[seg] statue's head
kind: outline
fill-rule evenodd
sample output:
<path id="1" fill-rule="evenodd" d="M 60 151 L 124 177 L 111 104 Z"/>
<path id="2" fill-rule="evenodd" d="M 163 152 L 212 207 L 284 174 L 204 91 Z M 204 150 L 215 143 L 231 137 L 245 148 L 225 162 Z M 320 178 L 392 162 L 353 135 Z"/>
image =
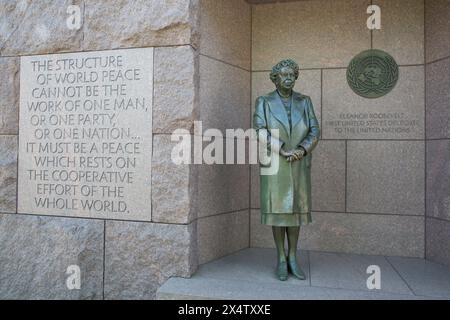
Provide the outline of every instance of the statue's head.
<path id="1" fill-rule="evenodd" d="M 295 82 L 299 76 L 299 68 L 298 64 L 294 61 L 290 59 L 286 59 L 277 63 L 272 69 L 270 76 L 271 81 L 276 85 L 277 89 L 281 88 L 286 90 L 293 89 Z"/>

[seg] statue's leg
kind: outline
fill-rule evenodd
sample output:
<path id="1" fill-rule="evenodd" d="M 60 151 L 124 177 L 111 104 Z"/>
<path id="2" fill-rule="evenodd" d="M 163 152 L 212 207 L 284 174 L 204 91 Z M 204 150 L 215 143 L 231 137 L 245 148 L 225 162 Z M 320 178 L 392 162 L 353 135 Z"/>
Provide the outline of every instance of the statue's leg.
<path id="1" fill-rule="evenodd" d="M 306 277 L 304 273 L 299 266 L 297 260 L 297 247 L 300 229 L 300 227 L 287 227 L 288 243 L 289 248 L 288 257 L 288 265 L 289 269 L 293 275 L 302 280 L 306 279 Z"/>
<path id="2" fill-rule="evenodd" d="M 288 276 L 288 270 L 285 251 L 284 246 L 286 227 L 279 227 L 273 226 L 272 229 L 276 247 L 277 249 L 278 257 L 277 274 L 279 279 L 283 281 L 287 280 Z"/>

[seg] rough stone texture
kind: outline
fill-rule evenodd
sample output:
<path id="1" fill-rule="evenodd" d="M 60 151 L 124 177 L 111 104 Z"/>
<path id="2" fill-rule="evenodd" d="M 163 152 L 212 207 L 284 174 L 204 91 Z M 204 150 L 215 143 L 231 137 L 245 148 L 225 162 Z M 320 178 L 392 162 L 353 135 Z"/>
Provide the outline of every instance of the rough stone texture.
<path id="1" fill-rule="evenodd" d="M 194 243 L 195 225 L 178 225 L 129 222 L 106 221 L 105 266 L 105 299 L 154 299 L 157 288 L 172 276 L 188 277 L 196 270 L 196 253 Z"/>
<path id="2" fill-rule="evenodd" d="M 426 258 L 433 261 L 445 264 L 450 266 L 450 221 L 446 221 L 430 218 L 426 218 Z"/>
<path id="3" fill-rule="evenodd" d="M 103 263 L 103 235 L 104 225 L 103 221 L 81 219 L 18 215 L 14 214 L 0 214 L 0 299 L 102 299 Z M 81 290 L 69 290 L 66 285 L 66 281 L 69 276 L 66 271 L 70 265 L 79 265 L 81 275 Z"/>
<path id="4" fill-rule="evenodd" d="M 191 206 L 195 192 L 192 177 L 192 166 L 185 164 L 176 164 L 172 162 L 171 154 L 173 147 L 180 142 L 171 142 L 171 135 L 154 135 L 153 140 L 152 175 L 152 222 L 175 223 L 189 223 L 194 219 L 195 208 Z"/>
<path id="5" fill-rule="evenodd" d="M 16 213 L 17 186 L 17 153 L 18 145 L 17 136 L 0 136 L 0 212 Z"/>
<path id="6" fill-rule="evenodd" d="M 350 253 L 384 255 L 416 257 L 424 257 L 424 217 L 388 215 L 354 214 L 330 212 L 312 212 L 313 223 L 301 228 L 299 249 L 334 252 L 345 252 Z M 252 210 L 251 217 L 251 247 L 261 247 L 274 248 L 274 243 L 271 228 L 261 224 L 259 210 Z"/>
<path id="7" fill-rule="evenodd" d="M 200 0 L 201 4 L 200 11 L 200 30 L 201 34 L 200 53 L 226 62 L 250 70 L 251 64 L 250 60 L 251 44 L 251 6 L 243 0 Z"/>
<path id="8" fill-rule="evenodd" d="M 424 139 L 424 66 L 414 66 L 412 67 L 400 67 L 398 83 L 394 89 L 388 94 L 377 99 L 367 99 L 359 96 L 352 91 L 347 82 L 345 69 L 333 70 L 323 70 L 322 132 L 323 139 Z M 410 126 L 399 126 L 402 128 L 409 128 L 409 131 L 393 132 L 345 132 L 339 133 L 335 131 L 335 125 L 328 122 L 339 120 L 356 120 L 354 119 L 340 118 L 341 113 L 345 116 L 348 114 L 375 114 L 398 114 L 399 118 L 391 118 L 386 120 L 400 120 L 417 121 L 417 124 Z M 370 127 L 380 128 L 379 123 Z M 363 120 L 379 120 L 375 118 Z M 394 128 L 399 127 L 395 124 Z"/>
<path id="9" fill-rule="evenodd" d="M 244 0 L 247 2 L 251 4 L 263 4 L 279 2 L 284 2 L 301 1 L 305 1 L 303 0 Z"/>
<path id="10" fill-rule="evenodd" d="M 249 211 L 246 210 L 218 215 L 197 219 L 197 226 L 198 232 L 197 239 L 199 255 L 199 264 L 202 264 L 239 250 L 249 246 Z"/>
<path id="11" fill-rule="evenodd" d="M 450 41 L 447 40 L 450 38 L 450 0 L 425 0 L 425 9 L 426 15 L 425 19 L 426 23 L 426 33 L 425 37 L 426 41 L 426 58 L 427 62 L 435 61 L 435 60 L 450 56 Z"/>
<path id="12" fill-rule="evenodd" d="M 424 215 L 424 179 L 425 166 L 424 161 L 424 141 L 348 141 L 347 190 L 347 211 L 352 212 L 359 212 L 393 214 Z"/>
<path id="13" fill-rule="evenodd" d="M 450 78 L 448 74 L 450 70 L 450 42 L 448 41 L 450 33 L 450 0 L 425 0 L 426 44 L 426 59 L 429 63 L 426 67 L 426 99 L 427 139 L 433 139 L 450 138 L 450 114 L 449 110 L 450 96 L 448 88 L 450 84 Z M 450 154 L 450 140 L 427 140 L 426 149 L 427 180 L 426 185 L 427 189 L 426 250 L 426 258 L 441 263 L 450 265 L 450 199 L 448 191 L 450 186 L 450 172 L 449 168 Z"/>
<path id="14" fill-rule="evenodd" d="M 250 66 L 250 9 L 248 5 L 239 0 L 227 1 L 206 1 L 202 2 L 201 20 L 202 40 L 200 48 L 199 68 L 200 84 L 199 98 L 200 102 L 200 118 L 205 137 L 212 134 L 204 131 L 210 129 L 218 129 L 224 136 L 227 129 L 240 129 L 247 130 L 250 126 L 250 111 L 251 79 Z M 249 232 L 249 218 L 248 214 L 249 196 L 249 165 L 210 165 L 206 164 L 198 167 L 198 216 L 202 217 L 197 222 L 198 227 L 199 263 L 203 263 L 248 246 Z M 224 148 L 229 140 L 223 138 Z M 204 147 L 210 143 L 205 141 Z M 237 22 L 230 23 L 230 19 Z"/>
<path id="15" fill-rule="evenodd" d="M 195 119 L 198 119 L 197 111 L 198 87 L 198 78 L 196 74 L 198 60 L 195 56 L 194 51 L 191 46 L 182 46 L 178 47 L 155 48 L 154 89 L 153 122 L 153 133 L 171 133 L 176 129 L 185 129 L 190 130 Z"/>
<path id="16" fill-rule="evenodd" d="M 450 58 L 429 64 L 426 68 L 426 84 L 427 88 L 426 93 L 427 104 L 426 108 L 427 116 L 427 138 L 450 138 L 450 114 L 449 110 L 450 102 Z"/>
<path id="17" fill-rule="evenodd" d="M 19 58 L 0 57 L 0 134 L 18 134 L 18 121 L 19 99 Z"/>
<path id="18" fill-rule="evenodd" d="M 252 62 L 252 70 L 270 70 L 273 63 L 287 57 L 293 58 L 304 68 L 346 67 L 350 61 L 357 53 L 370 48 L 370 31 L 366 25 L 367 16 L 366 11 L 371 0 L 344 0 L 338 1 L 317 0 L 313 1 L 302 1 L 277 4 L 257 5 L 253 7 L 253 18 L 252 29 L 253 33 Z"/>
<path id="19" fill-rule="evenodd" d="M 197 24 L 198 0 L 169 0 L 165 1 L 153 0 L 140 0 L 136 1 L 122 0 L 110 1 L 86 0 L 84 35 L 83 47 L 87 50 L 119 48 L 120 47 L 154 46 L 196 44 L 198 35 Z"/>
<path id="20" fill-rule="evenodd" d="M 434 140 L 432 141 L 427 141 L 427 149 L 426 153 L 427 159 L 427 180 L 426 184 L 427 188 L 427 211 L 426 215 L 429 217 L 433 217 L 450 221 L 450 196 L 449 192 L 450 188 L 450 140 Z"/>
<path id="21" fill-rule="evenodd" d="M 384 50 L 394 57 L 397 63 L 401 65 L 410 64 L 424 64 L 424 0 L 374 0 L 372 4 L 380 6 L 381 10 L 381 30 L 373 30 L 373 48 Z"/>
<path id="22" fill-rule="evenodd" d="M 0 51 L 2 55 L 15 55 L 51 53 L 73 51 L 80 51 L 82 46 L 81 44 L 83 37 L 83 27 L 78 30 L 70 30 L 67 26 L 66 21 L 69 16 L 66 12 L 68 5 L 78 5 L 82 14 L 84 10 L 84 1 L 80 0 L 33 1 L 29 0 L 17 1 L 3 0 L 0 9 Z M 105 19 L 110 17 L 104 15 Z M 101 14 L 106 13 L 101 10 Z"/>
<path id="23" fill-rule="evenodd" d="M 345 168 L 346 164 L 345 141 L 334 141 L 320 140 L 312 155 L 313 160 L 311 168 L 312 182 L 312 206 L 313 210 L 322 211 L 341 212 L 345 211 Z"/>
<path id="24" fill-rule="evenodd" d="M 219 129 L 224 135 L 226 129 L 231 129 L 240 128 L 245 130 L 250 128 L 250 72 L 241 69 L 212 59 L 205 56 L 200 56 L 200 120 L 202 121 L 203 129 L 212 128 Z"/>
<path id="25" fill-rule="evenodd" d="M 249 169 L 248 165 L 211 165 L 203 164 L 199 169 L 199 206 L 198 217 L 202 217 L 227 212 L 241 210 L 248 207 L 249 203 Z"/>
<path id="26" fill-rule="evenodd" d="M 322 107 L 321 104 L 321 70 L 300 70 L 299 77 L 296 83 L 294 90 L 303 94 L 310 96 L 313 104 L 315 113 L 320 123 Z M 264 95 L 276 89 L 274 84 L 271 81 L 269 77 L 270 72 L 252 72 L 252 113 L 253 115 L 256 100 L 258 96 Z M 273 61 L 273 65 L 279 61 Z M 296 62 L 301 64 L 301 60 Z"/>

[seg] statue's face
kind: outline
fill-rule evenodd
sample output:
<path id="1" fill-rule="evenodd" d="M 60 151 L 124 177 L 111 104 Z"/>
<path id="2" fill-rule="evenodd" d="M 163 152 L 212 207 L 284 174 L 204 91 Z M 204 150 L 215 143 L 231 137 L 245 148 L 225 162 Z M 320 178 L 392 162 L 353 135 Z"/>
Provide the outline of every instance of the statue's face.
<path id="1" fill-rule="evenodd" d="M 281 88 L 285 90 L 290 90 L 291 88 L 292 90 L 295 85 L 296 78 L 295 77 L 295 73 L 293 69 L 289 67 L 283 67 L 279 73 L 278 75 L 278 79 L 277 84 L 276 83 L 277 88 Z"/>

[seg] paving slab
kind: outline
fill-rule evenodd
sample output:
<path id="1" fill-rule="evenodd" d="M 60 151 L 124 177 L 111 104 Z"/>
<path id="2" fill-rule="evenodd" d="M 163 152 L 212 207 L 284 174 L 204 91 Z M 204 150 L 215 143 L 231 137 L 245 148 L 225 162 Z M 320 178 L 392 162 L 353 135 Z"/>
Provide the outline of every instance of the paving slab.
<path id="1" fill-rule="evenodd" d="M 248 281 L 252 282 L 271 283 L 280 283 L 277 277 L 275 271 L 277 260 L 276 250 L 272 249 L 267 249 L 251 248 L 245 249 L 233 254 L 203 265 L 199 269 L 193 278 L 210 278 L 226 280 Z M 291 276 L 285 282 L 291 285 L 300 286 L 308 286 L 310 285 L 308 252 L 300 250 L 298 256 L 298 261 L 306 276 L 306 280 L 300 280 Z"/>
<path id="2" fill-rule="evenodd" d="M 433 297 L 438 297 L 450 299 L 450 268 L 447 266 L 432 262 L 427 260 L 415 258 L 392 257 L 388 257 L 388 259 L 401 276 L 408 284 L 414 294 Z"/>
<path id="3" fill-rule="evenodd" d="M 200 299 L 237 300 L 337 300 L 413 300 L 427 298 L 410 295 L 376 292 L 369 292 L 354 290 L 326 288 L 312 287 L 301 287 L 293 285 L 281 283 L 262 283 L 246 281 L 199 278 L 186 279 L 184 278 L 171 278 L 157 291 L 157 300 L 196 300 Z"/>
<path id="4" fill-rule="evenodd" d="M 450 267 L 415 258 L 405 258 L 310 251 L 299 251 L 299 261 L 307 276 L 307 280 L 301 281 L 292 276 L 286 281 L 279 281 L 275 276 L 276 256 L 276 249 L 247 248 L 214 261 L 201 265 L 196 273 L 190 278 L 174 277 L 165 282 L 158 290 L 156 296 L 159 300 L 225 299 L 248 300 L 262 299 L 270 300 L 396 300 L 439 299 L 450 299 Z M 369 290 L 366 285 L 368 277 L 367 266 L 379 266 L 381 273 L 381 289 Z"/>
<path id="5" fill-rule="evenodd" d="M 374 266 L 379 267 L 380 273 L 380 289 L 371 289 L 374 290 L 380 290 L 385 293 L 414 294 L 407 285 L 387 260 L 384 256 L 362 255 L 337 253 L 315 252 L 310 252 L 311 275 L 311 286 L 322 287 L 350 289 L 366 291 L 371 291 L 367 286 L 367 281 L 373 272 L 368 273 L 368 266 Z"/>

